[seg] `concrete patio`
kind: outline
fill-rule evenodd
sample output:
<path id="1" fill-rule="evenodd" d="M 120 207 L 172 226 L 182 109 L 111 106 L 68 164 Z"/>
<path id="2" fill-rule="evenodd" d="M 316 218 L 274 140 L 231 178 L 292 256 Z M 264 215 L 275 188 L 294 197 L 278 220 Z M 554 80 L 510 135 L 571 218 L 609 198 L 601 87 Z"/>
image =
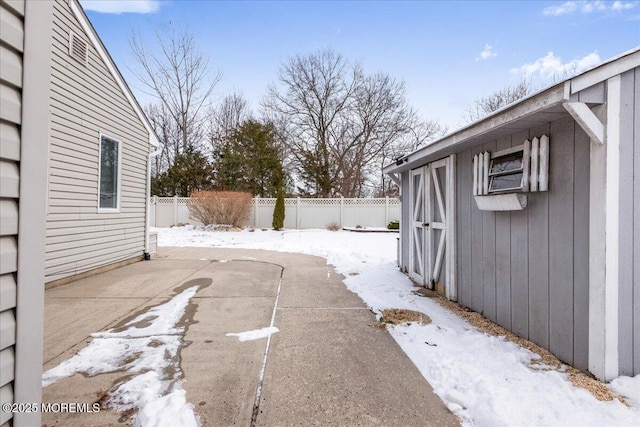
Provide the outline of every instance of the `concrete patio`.
<path id="1" fill-rule="evenodd" d="M 321 257 L 241 249 L 187 248 L 162 248 L 152 261 L 133 264 L 45 291 L 45 317 L 44 370 L 50 369 L 77 353 L 91 341 L 89 334 L 118 326 L 142 312 L 167 300 L 191 282 L 202 284 L 188 309 L 188 316 L 193 318 L 183 338 L 189 344 L 180 351 L 179 363 L 185 379 L 183 386 L 203 426 L 240 425 L 392 425 L 451 426 L 459 424 L 388 333 L 372 327 L 376 318 L 356 295 L 346 289 L 340 276 Z M 43 389 L 43 402 L 93 403 L 129 374 L 123 371 L 88 377 L 77 374 L 59 381 Z M 43 425 L 128 425 L 133 414 L 104 409 L 97 413 L 43 414 Z M 270 325 L 279 288 L 274 325 L 281 331 L 272 336 L 260 398 L 256 406 L 256 393 L 266 349 L 266 339 L 241 342 L 224 334 L 259 329 Z"/>

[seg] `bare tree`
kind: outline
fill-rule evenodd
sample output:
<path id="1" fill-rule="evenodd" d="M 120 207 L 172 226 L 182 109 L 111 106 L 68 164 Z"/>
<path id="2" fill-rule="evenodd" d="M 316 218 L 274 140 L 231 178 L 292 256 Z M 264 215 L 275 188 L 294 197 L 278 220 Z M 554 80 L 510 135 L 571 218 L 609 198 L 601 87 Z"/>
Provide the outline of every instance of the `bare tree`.
<path id="1" fill-rule="evenodd" d="M 279 75 L 280 88 L 272 85 L 262 107 L 272 116 L 280 116 L 285 124 L 286 140 L 295 163 L 298 177 L 305 185 L 305 190 L 319 197 L 342 195 L 348 197 L 363 196 L 373 177 L 378 178 L 377 169 L 381 159 L 391 146 L 417 130 L 419 121 L 415 112 L 405 100 L 405 84 L 383 73 L 366 75 L 360 65 L 351 63 L 340 55 L 330 50 L 324 50 L 310 55 L 293 57 L 281 67 Z"/>
<path id="2" fill-rule="evenodd" d="M 532 83 L 527 80 L 523 80 L 514 86 L 509 86 L 494 92 L 490 95 L 486 97 L 482 97 L 476 100 L 473 106 L 468 109 L 464 114 L 462 119 L 465 124 L 472 123 L 507 105 L 516 101 L 528 95 L 533 92 Z"/>
<path id="3" fill-rule="evenodd" d="M 383 167 L 395 161 L 401 157 L 427 145 L 436 139 L 443 136 L 447 132 L 447 128 L 440 125 L 437 120 L 419 120 L 417 124 L 412 128 L 411 132 L 396 141 L 385 148 L 380 158 L 380 169 L 379 167 L 380 178 L 374 187 L 374 194 L 377 196 L 399 196 L 399 189 L 395 183 L 382 172 Z"/>
<path id="4" fill-rule="evenodd" d="M 173 30 L 165 34 L 156 33 L 159 51 L 150 50 L 145 45 L 140 35 L 132 34 L 129 39 L 133 54 L 142 70 L 138 72 L 133 71 L 141 82 L 150 90 L 150 94 L 158 97 L 165 109 L 177 126 L 179 134 L 179 151 L 183 152 L 190 148 L 195 148 L 201 141 L 204 135 L 204 120 L 202 113 L 208 105 L 211 93 L 221 78 L 221 73 L 210 74 L 208 68 L 208 59 L 197 47 L 192 36 L 185 31 L 179 32 Z"/>
<path id="5" fill-rule="evenodd" d="M 248 103 L 241 93 L 234 93 L 225 96 L 215 108 L 210 108 L 208 115 L 208 125 L 207 134 L 210 145 L 210 149 L 215 152 L 228 142 L 233 134 L 245 121 L 249 120 L 252 116 Z"/>
<path id="6" fill-rule="evenodd" d="M 290 146 L 290 151 L 296 160 L 297 172 L 309 191 L 320 197 L 327 197 L 334 194 L 337 177 L 331 155 L 331 146 L 340 135 L 339 122 L 349 103 L 355 90 L 355 76 L 359 70 L 350 66 L 342 56 L 329 50 L 306 56 L 295 56 L 282 66 L 279 73 L 279 80 L 285 91 L 280 91 L 274 85 L 270 89 L 264 104 L 265 109 L 271 110 L 271 115 L 279 115 L 284 118 L 286 125 L 285 129 L 287 141 Z"/>
<path id="7" fill-rule="evenodd" d="M 149 104 L 144 107 L 144 111 L 161 142 L 161 153 L 154 158 L 154 162 L 152 166 L 152 175 L 157 178 L 159 174 L 167 170 L 174 162 L 176 158 L 180 153 L 180 133 L 177 125 L 163 103 L 158 103 L 154 104 Z"/>

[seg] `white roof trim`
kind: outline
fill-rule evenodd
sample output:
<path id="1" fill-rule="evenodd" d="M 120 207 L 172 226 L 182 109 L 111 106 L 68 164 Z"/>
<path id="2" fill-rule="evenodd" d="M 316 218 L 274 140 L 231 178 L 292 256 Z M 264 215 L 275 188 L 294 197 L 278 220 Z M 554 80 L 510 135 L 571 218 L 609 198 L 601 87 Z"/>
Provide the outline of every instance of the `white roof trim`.
<path id="1" fill-rule="evenodd" d="M 401 172 L 416 166 L 415 164 L 425 158 L 487 133 L 493 130 L 525 118 L 535 113 L 568 100 L 568 82 L 564 82 L 543 90 L 531 96 L 526 97 L 515 103 L 509 104 L 496 112 L 454 132 L 449 134 L 438 140 L 403 157 L 402 162 L 398 161 L 383 168 L 385 174 Z"/>
<path id="2" fill-rule="evenodd" d="M 430 144 L 404 156 L 401 160 L 383 167 L 383 173 L 388 174 L 401 172 L 411 168 L 415 162 L 483 134 L 506 124 L 516 122 L 529 115 L 553 105 L 568 101 L 571 95 L 636 67 L 640 66 L 640 46 L 608 60 L 596 67 L 532 94 L 504 107 L 477 121 L 457 130 Z"/>
<path id="3" fill-rule="evenodd" d="M 99 38 L 88 18 L 77 0 L 69 0 L 69 6 L 76 17 L 95 48 L 127 99 L 149 133 L 149 143 L 155 147 L 159 147 L 159 141 L 155 132 L 149 122 L 146 116 L 142 111 L 139 104 L 121 75 L 105 47 Z"/>
<path id="4" fill-rule="evenodd" d="M 623 73 L 640 65 L 640 47 L 628 51 L 609 60 L 594 68 L 570 79 L 571 83 L 571 94 L 576 93 L 615 76 Z"/>

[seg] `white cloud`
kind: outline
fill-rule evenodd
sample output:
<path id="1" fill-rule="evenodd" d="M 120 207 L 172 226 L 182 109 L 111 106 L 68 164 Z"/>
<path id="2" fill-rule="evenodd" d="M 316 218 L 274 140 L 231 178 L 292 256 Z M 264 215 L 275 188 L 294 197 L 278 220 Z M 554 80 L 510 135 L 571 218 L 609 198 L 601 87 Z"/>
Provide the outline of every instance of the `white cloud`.
<path id="1" fill-rule="evenodd" d="M 635 4 L 629 2 L 625 3 L 624 3 L 620 1 L 615 1 L 611 7 L 612 11 L 620 11 L 627 10 L 631 9 L 635 7 Z"/>
<path id="2" fill-rule="evenodd" d="M 637 3 L 633 2 L 625 2 L 618 0 L 612 3 L 599 0 L 593 1 L 568 1 L 558 5 L 546 7 L 543 11 L 543 15 L 558 16 L 571 14 L 578 12 L 585 14 L 589 14 L 601 12 L 621 12 L 625 10 L 629 10 L 635 7 Z"/>
<path id="3" fill-rule="evenodd" d="M 576 11 L 577 7 L 576 2 L 569 1 L 557 6 L 549 6 L 543 10 L 543 14 L 546 15 L 558 16 L 566 14 L 570 14 Z"/>
<path id="4" fill-rule="evenodd" d="M 481 52 L 479 57 L 476 58 L 476 61 L 484 60 L 495 57 L 497 56 L 497 52 L 495 51 L 493 46 L 486 44 L 483 51 Z"/>
<path id="5" fill-rule="evenodd" d="M 528 78 L 538 77 L 544 80 L 554 80 L 566 78 L 577 74 L 592 68 L 601 63 L 601 59 L 597 52 L 593 52 L 581 58 L 576 59 L 563 63 L 560 57 L 555 56 L 554 52 L 549 52 L 546 56 L 538 59 L 532 63 L 526 63 L 519 67 L 511 69 L 511 73 L 519 75 Z"/>
<path id="6" fill-rule="evenodd" d="M 154 13 L 158 11 L 160 7 L 160 0 L 80 0 L 84 10 L 110 14 L 133 13 L 139 13 L 141 14 Z"/>
<path id="7" fill-rule="evenodd" d="M 602 12 L 607 10 L 607 6 L 601 1 L 595 1 L 593 2 L 584 2 L 581 9 L 582 13 L 585 13 Z"/>

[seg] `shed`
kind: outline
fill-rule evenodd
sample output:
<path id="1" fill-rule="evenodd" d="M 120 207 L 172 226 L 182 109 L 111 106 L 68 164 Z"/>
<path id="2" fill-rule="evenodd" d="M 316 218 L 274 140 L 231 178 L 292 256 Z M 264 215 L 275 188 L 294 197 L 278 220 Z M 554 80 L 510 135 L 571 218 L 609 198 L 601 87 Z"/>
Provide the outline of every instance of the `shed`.
<path id="1" fill-rule="evenodd" d="M 606 381 L 621 375 L 640 375 L 640 48 L 636 48 L 581 74 L 533 94 L 399 159 L 383 169 L 401 188 L 401 227 L 398 265 L 416 283 L 438 291 L 509 330 L 551 351 L 561 360 Z"/>
<path id="2" fill-rule="evenodd" d="M 68 280 L 91 271 L 141 259 L 149 250 L 147 223 L 150 155 L 158 144 L 155 134 L 77 0 L 46 1 L 2 0 L 0 4 L 0 403 L 37 403 L 41 401 L 44 301 L 45 282 Z M 38 411 L 0 411 L 0 425 L 28 426 L 41 424 Z"/>

